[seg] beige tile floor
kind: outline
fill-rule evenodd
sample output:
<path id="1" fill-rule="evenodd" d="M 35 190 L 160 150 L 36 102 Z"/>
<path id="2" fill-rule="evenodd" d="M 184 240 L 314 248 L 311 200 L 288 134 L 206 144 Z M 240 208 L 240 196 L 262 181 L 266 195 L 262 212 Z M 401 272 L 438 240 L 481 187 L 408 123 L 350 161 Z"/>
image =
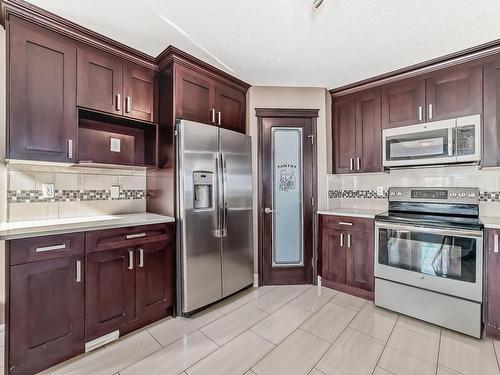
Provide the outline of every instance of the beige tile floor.
<path id="1" fill-rule="evenodd" d="M 95 351 L 78 357 L 48 370 L 43 374 L 100 375 L 280 375 L 428 375 L 500 375 L 499 367 L 500 343 L 488 339 L 478 340 L 376 307 L 371 302 L 329 289 L 302 285 L 253 288 L 242 292 L 190 318 L 166 319 Z"/>

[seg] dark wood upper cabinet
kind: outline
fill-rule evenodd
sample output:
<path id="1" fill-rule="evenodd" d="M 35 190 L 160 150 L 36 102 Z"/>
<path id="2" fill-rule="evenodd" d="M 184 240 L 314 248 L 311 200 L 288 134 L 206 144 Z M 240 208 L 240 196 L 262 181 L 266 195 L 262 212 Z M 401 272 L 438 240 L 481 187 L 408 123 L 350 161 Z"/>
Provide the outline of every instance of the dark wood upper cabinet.
<path id="1" fill-rule="evenodd" d="M 124 114 L 125 116 L 147 121 L 154 122 L 154 86 L 155 72 L 151 70 L 132 64 L 128 63 L 124 65 L 123 87 L 124 105 Z"/>
<path id="2" fill-rule="evenodd" d="M 356 152 L 355 169 L 360 172 L 373 172 L 382 171 L 382 152 L 381 145 L 382 139 L 381 116 L 381 96 L 380 91 L 376 89 L 357 94 L 356 99 Z"/>
<path id="3" fill-rule="evenodd" d="M 9 282 L 7 323 L 8 341 L 8 353 L 7 364 L 10 374 L 33 374 L 83 352 L 85 339 L 84 334 L 84 280 L 83 236 L 78 234 L 71 235 L 51 236 L 29 239 L 7 241 L 7 246 L 9 263 L 8 268 Z"/>
<path id="4" fill-rule="evenodd" d="M 348 96 L 334 99 L 333 110 L 333 124 L 334 128 L 333 135 L 335 170 L 336 173 L 348 173 L 354 171 L 354 165 L 356 154 L 356 104 L 355 95 Z"/>
<path id="5" fill-rule="evenodd" d="M 498 252 L 500 247 L 500 230 L 495 230 L 489 229 L 485 231 L 486 245 L 485 247 L 486 251 L 485 257 L 486 263 L 485 270 L 486 278 L 485 297 L 486 301 L 485 305 L 486 315 L 485 329 L 488 336 L 496 339 L 500 339 L 500 291 L 497 286 L 500 285 L 500 253 Z"/>
<path id="6" fill-rule="evenodd" d="M 485 64 L 484 67 L 484 109 L 483 132 L 483 155 L 482 166 L 500 166 L 500 55 L 498 58 Z"/>
<path id="7" fill-rule="evenodd" d="M 180 64 L 174 66 L 174 107 L 175 117 L 178 118 L 220 126 L 227 129 L 242 132 L 246 132 L 246 89 L 238 89 L 231 85 L 208 74 L 196 69 L 191 69 L 188 67 Z"/>
<path id="8" fill-rule="evenodd" d="M 116 330 L 120 330 L 122 326 L 135 319 L 135 252 L 133 248 L 126 247 L 111 250 L 87 253 L 86 258 L 86 272 L 87 272 L 85 305 L 86 311 L 86 340 L 91 340 Z"/>
<path id="9" fill-rule="evenodd" d="M 220 83 L 216 83 L 215 88 L 214 106 L 216 110 L 216 120 L 217 124 L 225 128 L 245 133 L 246 129 L 245 109 L 246 103 L 246 97 L 245 92 Z"/>
<path id="10" fill-rule="evenodd" d="M 412 79 L 388 85 L 382 89 L 382 128 L 390 128 L 416 124 L 425 122 L 425 80 L 421 79 Z"/>
<path id="11" fill-rule="evenodd" d="M 475 65 L 464 67 L 447 69 L 443 71 L 439 71 L 426 79 L 426 115 L 427 121 L 433 121 L 472 115 L 482 113 L 482 65 Z"/>
<path id="12" fill-rule="evenodd" d="M 77 102 L 78 106 L 91 109 L 116 114 L 122 114 L 122 104 L 123 100 L 122 95 L 123 69 L 122 61 L 113 56 L 97 50 L 82 47 L 78 49 L 78 63 L 77 67 L 78 75 L 77 82 L 78 98 Z"/>
<path id="13" fill-rule="evenodd" d="M 357 94 L 333 98 L 333 120 L 334 169 L 335 173 L 375 172 L 382 170 L 381 149 L 381 138 L 382 134 L 381 123 L 381 114 L 380 91 L 376 89 L 362 92 Z"/>
<path id="14" fill-rule="evenodd" d="M 171 241 L 162 241 L 142 245 L 137 248 L 138 259 L 137 262 L 137 315 L 141 316 L 149 315 L 155 312 L 164 311 L 169 307 L 173 305 L 173 279 L 174 275 L 173 268 L 173 245 Z"/>
<path id="15" fill-rule="evenodd" d="M 214 93 L 214 82 L 204 75 L 180 65 L 175 67 L 175 91 L 174 95 L 175 99 L 175 117 L 198 122 L 215 124 L 215 110 L 212 105 Z"/>
<path id="16" fill-rule="evenodd" d="M 15 17 L 10 17 L 9 26 L 9 49 L 8 86 L 9 90 L 8 137 L 8 158 L 62 162 L 74 162 L 73 145 L 75 141 L 77 125 L 76 96 L 76 46 L 71 40 Z"/>

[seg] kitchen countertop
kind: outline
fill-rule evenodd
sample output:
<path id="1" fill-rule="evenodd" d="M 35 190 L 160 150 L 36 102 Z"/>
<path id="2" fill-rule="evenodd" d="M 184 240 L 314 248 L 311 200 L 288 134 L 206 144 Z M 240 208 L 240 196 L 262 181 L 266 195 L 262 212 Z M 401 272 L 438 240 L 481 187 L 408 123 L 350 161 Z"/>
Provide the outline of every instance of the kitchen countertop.
<path id="1" fill-rule="evenodd" d="M 11 222 L 0 224 L 0 240 L 6 240 L 41 236 L 59 234 L 77 232 L 83 232 L 97 230 L 144 225 L 166 223 L 176 221 L 173 217 L 166 216 L 148 213 L 138 213 L 136 214 L 127 214 L 86 217 L 59 219 L 29 221 L 15 222 Z"/>
<path id="2" fill-rule="evenodd" d="M 346 216 L 366 218 L 374 218 L 378 214 L 386 211 L 384 210 L 365 209 L 353 208 L 335 208 L 331 210 L 317 211 L 318 214 L 329 215 L 342 216 Z"/>
<path id="3" fill-rule="evenodd" d="M 485 228 L 494 229 L 500 229 L 500 217 L 482 216 L 480 216 L 480 220 L 482 224 L 483 224 Z"/>

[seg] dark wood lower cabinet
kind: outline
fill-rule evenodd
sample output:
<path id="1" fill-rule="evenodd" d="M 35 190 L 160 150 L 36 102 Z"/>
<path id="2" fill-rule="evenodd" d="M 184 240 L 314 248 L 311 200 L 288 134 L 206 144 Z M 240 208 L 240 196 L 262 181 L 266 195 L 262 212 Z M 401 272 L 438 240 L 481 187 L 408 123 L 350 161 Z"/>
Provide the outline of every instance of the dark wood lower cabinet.
<path id="1" fill-rule="evenodd" d="M 486 244 L 485 248 L 486 252 L 485 256 L 486 264 L 485 270 L 486 274 L 485 299 L 485 328 L 487 336 L 500 340 L 500 291 L 499 287 L 500 283 L 500 230 L 487 229 L 485 234 Z"/>
<path id="2" fill-rule="evenodd" d="M 87 254 L 86 261 L 87 276 L 85 305 L 86 309 L 86 337 L 87 341 L 94 339 L 116 330 L 120 330 L 121 326 L 135 319 L 135 290 L 134 249 L 126 248 L 115 249 Z"/>
<path id="3" fill-rule="evenodd" d="M 374 281 L 373 267 L 374 261 L 374 221 L 370 219 L 365 219 L 324 215 L 319 215 L 319 233 L 318 253 L 320 258 L 318 272 L 322 279 L 322 285 L 364 298 L 373 299 Z"/>
<path id="4" fill-rule="evenodd" d="M 138 248 L 138 253 L 139 257 L 136 277 L 137 283 L 136 293 L 137 291 L 137 317 L 148 316 L 157 312 L 165 311 L 169 307 L 173 305 L 173 291 L 172 287 L 173 283 L 173 244 L 166 241 L 162 241 L 143 245 Z"/>
<path id="5" fill-rule="evenodd" d="M 58 258 L 43 260 L 21 264 L 10 267 L 8 311 L 7 331 L 8 335 L 8 362 L 9 374 L 34 374 L 55 364 L 84 352 L 84 314 L 85 310 L 84 287 L 84 258 L 83 254 L 75 256 L 63 256 Z M 47 258 L 46 253 L 39 258 Z"/>
<path id="6" fill-rule="evenodd" d="M 84 352 L 85 343 L 119 329 L 121 335 L 128 333 L 171 314 L 173 309 L 174 257 L 174 223 L 170 223 L 78 233 L 49 236 L 7 241 L 8 292 L 7 301 L 7 366 L 9 374 L 30 375 L 39 372 Z"/>

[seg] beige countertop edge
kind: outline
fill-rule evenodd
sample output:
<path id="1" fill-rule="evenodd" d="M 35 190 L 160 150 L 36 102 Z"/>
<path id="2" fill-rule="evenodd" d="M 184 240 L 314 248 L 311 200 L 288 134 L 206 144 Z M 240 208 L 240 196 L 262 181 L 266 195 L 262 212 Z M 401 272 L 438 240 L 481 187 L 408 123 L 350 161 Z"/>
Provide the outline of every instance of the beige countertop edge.
<path id="1" fill-rule="evenodd" d="M 70 233 L 119 228 L 144 225 L 160 224 L 164 223 L 175 222 L 175 218 L 168 216 L 146 213 L 134 214 L 110 215 L 105 217 L 85 218 L 79 218 L 83 221 L 78 222 L 74 219 L 46 220 L 42 220 L 30 222 L 17 222 L 5 223 L 0 225 L 0 240 L 8 240 Z"/>
<path id="2" fill-rule="evenodd" d="M 384 212 L 383 210 L 365 209 L 356 209 L 342 208 L 338 208 L 340 209 L 324 210 L 317 211 L 318 214 L 326 215 L 343 216 L 347 216 L 365 218 L 375 218 L 376 215 Z"/>
<path id="3" fill-rule="evenodd" d="M 481 223 L 483 224 L 485 228 L 494 229 L 500 229 L 500 217 L 482 216 L 480 218 Z"/>

